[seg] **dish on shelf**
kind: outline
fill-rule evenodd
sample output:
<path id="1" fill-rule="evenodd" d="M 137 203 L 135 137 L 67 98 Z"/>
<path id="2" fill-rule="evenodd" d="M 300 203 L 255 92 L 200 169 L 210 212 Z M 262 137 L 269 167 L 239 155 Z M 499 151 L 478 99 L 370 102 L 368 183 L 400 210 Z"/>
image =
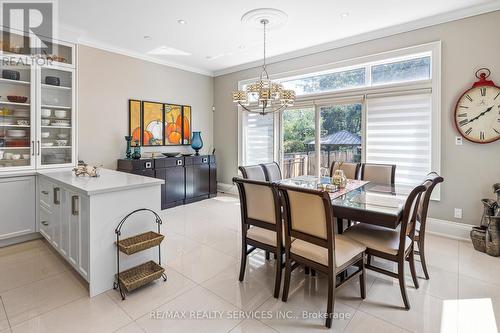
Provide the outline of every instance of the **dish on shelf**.
<path id="1" fill-rule="evenodd" d="M 55 110 L 54 113 L 55 117 L 58 118 L 66 118 L 67 116 L 67 111 L 65 110 Z"/>
<path id="2" fill-rule="evenodd" d="M 41 116 L 44 117 L 50 117 L 51 115 L 51 110 L 49 109 L 41 109 Z"/>
<path id="3" fill-rule="evenodd" d="M 42 119 L 41 121 L 41 125 L 43 126 L 47 126 L 50 125 L 51 121 L 48 119 Z"/>
<path id="4" fill-rule="evenodd" d="M 18 148 L 25 147 L 29 147 L 30 145 L 29 140 L 23 139 L 14 139 L 6 141 L 6 147 L 20 147 Z"/>
<path id="5" fill-rule="evenodd" d="M 58 139 L 66 139 L 68 138 L 68 134 L 66 133 L 59 133 L 56 135 Z"/>
<path id="6" fill-rule="evenodd" d="M 9 129 L 11 130 L 7 130 L 7 136 L 19 138 L 21 137 L 25 137 L 27 133 L 26 130 Z"/>
<path id="7" fill-rule="evenodd" d="M 42 142 L 42 147 L 51 147 L 55 144 L 53 142 Z"/>
<path id="8" fill-rule="evenodd" d="M 49 56 L 48 54 L 44 57 L 48 60 L 50 60 L 63 63 L 67 63 L 67 59 L 61 56 L 50 54 Z"/>
<path id="9" fill-rule="evenodd" d="M 50 132 L 41 132 L 41 138 L 48 138 L 50 136 Z"/>
<path id="10" fill-rule="evenodd" d="M 45 84 L 50 85 L 56 86 L 60 86 L 60 78 L 58 77 L 50 76 L 46 76 L 45 79 Z"/>
<path id="11" fill-rule="evenodd" d="M 56 145 L 59 146 L 66 146 L 68 142 L 68 140 L 58 139 L 60 140 L 56 140 Z"/>
<path id="12" fill-rule="evenodd" d="M 20 73 L 19 71 L 9 70 L 2 70 L 2 78 L 10 80 L 20 80 Z"/>
<path id="13" fill-rule="evenodd" d="M 167 153 L 162 153 L 164 156 L 169 157 L 174 157 L 179 155 L 179 152 L 175 152 L 171 153 L 169 152 L 165 152 Z"/>
<path id="14" fill-rule="evenodd" d="M 1 108 L 0 111 L 0 116 L 8 116 L 12 115 L 12 111 L 5 107 L 3 108 Z"/>
<path id="15" fill-rule="evenodd" d="M 19 160 L 21 157 L 21 155 L 19 154 L 13 154 L 12 157 L 13 160 Z"/>
<path id="16" fill-rule="evenodd" d="M 4 150 L 0 150 L 0 159 L 1 161 L 4 157 Z"/>
<path id="17" fill-rule="evenodd" d="M 52 125 L 55 126 L 70 126 L 70 121 L 68 120 L 54 120 L 53 122 L 52 120 Z"/>
<path id="18" fill-rule="evenodd" d="M 22 154 L 22 159 L 27 160 L 31 159 L 30 158 L 30 154 Z"/>
<path id="19" fill-rule="evenodd" d="M 12 158 L 12 156 L 13 154 L 9 152 L 6 152 L 4 155 L 4 159 L 7 160 L 11 160 Z"/>
<path id="20" fill-rule="evenodd" d="M 8 95 L 10 96 L 7 96 L 8 101 L 15 103 L 26 103 L 28 99 L 28 97 L 24 96 Z"/>
<path id="21" fill-rule="evenodd" d="M 15 111 L 14 109 L 13 115 L 17 117 L 29 117 L 29 115 L 30 115 L 28 110 L 26 110 L 16 109 Z"/>
<path id="22" fill-rule="evenodd" d="M 17 125 L 22 126 L 29 126 L 30 124 L 29 120 L 17 120 Z"/>
<path id="23" fill-rule="evenodd" d="M 4 126 L 13 125 L 14 123 L 13 119 L 7 118 L 1 118 L 0 116 L 0 126 Z"/>

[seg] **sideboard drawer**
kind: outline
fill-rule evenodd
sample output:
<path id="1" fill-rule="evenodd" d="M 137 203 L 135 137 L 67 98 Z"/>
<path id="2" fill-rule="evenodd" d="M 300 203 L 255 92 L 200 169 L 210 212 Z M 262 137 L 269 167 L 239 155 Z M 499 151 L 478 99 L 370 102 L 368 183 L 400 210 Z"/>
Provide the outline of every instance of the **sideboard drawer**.
<path id="1" fill-rule="evenodd" d="M 155 168 L 156 169 L 169 167 L 182 166 L 184 165 L 184 159 L 181 157 L 167 157 L 163 158 L 159 158 L 154 160 Z"/>

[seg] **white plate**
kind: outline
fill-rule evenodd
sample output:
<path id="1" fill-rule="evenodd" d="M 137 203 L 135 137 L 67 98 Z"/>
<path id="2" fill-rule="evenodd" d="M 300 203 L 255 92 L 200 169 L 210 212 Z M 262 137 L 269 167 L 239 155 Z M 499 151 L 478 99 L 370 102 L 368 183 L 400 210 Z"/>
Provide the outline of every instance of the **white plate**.
<path id="1" fill-rule="evenodd" d="M 14 137 L 18 138 L 25 137 L 27 133 L 25 130 L 7 130 L 7 136 Z"/>
<path id="2" fill-rule="evenodd" d="M 55 144 L 52 142 L 46 142 L 41 144 L 43 148 L 44 147 L 51 147 Z"/>

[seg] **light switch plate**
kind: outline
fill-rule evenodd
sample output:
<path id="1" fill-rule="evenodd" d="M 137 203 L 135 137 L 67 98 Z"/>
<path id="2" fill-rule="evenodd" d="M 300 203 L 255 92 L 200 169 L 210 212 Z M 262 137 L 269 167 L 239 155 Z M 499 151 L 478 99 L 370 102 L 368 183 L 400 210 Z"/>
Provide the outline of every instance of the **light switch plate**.
<path id="1" fill-rule="evenodd" d="M 454 217 L 458 219 L 461 219 L 462 217 L 462 209 L 460 208 L 455 208 L 454 211 Z"/>
<path id="2" fill-rule="evenodd" d="M 463 141 L 462 137 L 458 136 L 456 136 L 455 139 L 455 144 L 457 145 L 461 145 L 459 146 L 463 145 Z"/>

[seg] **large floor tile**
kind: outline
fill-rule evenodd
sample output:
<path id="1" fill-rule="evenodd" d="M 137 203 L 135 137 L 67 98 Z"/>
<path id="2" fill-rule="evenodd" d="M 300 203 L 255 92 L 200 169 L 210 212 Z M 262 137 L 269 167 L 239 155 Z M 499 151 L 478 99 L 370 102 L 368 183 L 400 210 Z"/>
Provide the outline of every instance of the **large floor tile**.
<path id="1" fill-rule="evenodd" d="M 263 278 L 250 272 L 246 274 L 244 281 L 240 282 L 238 278 L 239 276 L 239 267 L 235 265 L 223 271 L 212 278 L 202 283 L 202 286 L 208 289 L 233 305 L 245 311 L 249 311 L 253 310 L 265 302 L 268 298 L 273 297 L 274 287 L 274 275 Z"/>
<path id="2" fill-rule="evenodd" d="M 426 260 L 427 264 L 436 267 L 440 267 L 440 268 L 448 271 L 458 273 L 459 253 L 459 241 L 434 235 L 428 233 L 426 236 L 425 242 Z"/>
<path id="3" fill-rule="evenodd" d="M 105 293 L 92 298 L 84 298 L 73 302 L 12 327 L 14 333 L 28 332 L 39 333 L 80 333 L 97 332 L 102 333 L 113 332 L 132 321 Z"/>
<path id="4" fill-rule="evenodd" d="M 5 311 L 4 308 L 2 297 L 0 295 L 0 333 L 4 333 L 2 332 L 9 330 L 10 332 L 10 327 L 8 319 Z"/>
<path id="5" fill-rule="evenodd" d="M 469 299 L 461 299 L 457 301 L 458 311 L 458 332 L 461 333 L 475 332 L 488 333 L 494 333 L 499 332 L 500 324 L 500 300 L 489 298 L 471 298 Z"/>
<path id="6" fill-rule="evenodd" d="M 194 281 L 200 283 L 214 276 L 232 265 L 234 265 L 236 261 L 234 257 L 229 256 L 221 252 L 204 245 L 171 261 L 169 265 L 176 270 Z"/>
<path id="7" fill-rule="evenodd" d="M 405 311 L 399 286 L 396 280 L 383 279 L 377 278 L 373 284 L 366 298 L 360 305 L 359 310 L 374 316 L 380 319 L 413 332 L 448 332 L 450 325 L 454 327 L 457 321 L 457 313 L 458 309 L 455 303 L 448 303 L 447 300 L 443 300 L 425 293 L 420 293 L 412 288 L 407 288 L 411 309 Z"/>
<path id="8" fill-rule="evenodd" d="M 178 258 L 183 255 L 192 251 L 201 246 L 201 244 L 190 239 L 185 236 L 174 233 L 167 233 L 165 240 L 161 243 L 162 257 L 162 263 L 166 263 L 167 265 L 172 261 Z"/>
<path id="9" fill-rule="evenodd" d="M 28 250 L 29 254 L 25 255 L 18 253 L 4 256 L 3 261 L 0 265 L 0 293 L 46 278 L 52 275 L 60 273 L 67 270 L 68 266 L 64 264 L 61 258 L 45 247 L 41 247 L 34 249 Z M 4 251 L 4 249 L 0 249 L 0 253 Z"/>
<path id="10" fill-rule="evenodd" d="M 199 286 L 190 290 L 181 297 L 176 298 L 137 320 L 138 325 L 146 332 L 151 333 L 167 332 L 172 333 L 182 333 L 186 332 L 195 333 L 214 333 L 227 332 L 238 324 L 242 320 L 238 319 L 230 319 L 229 316 L 235 313 L 238 313 L 238 309 L 209 291 Z M 214 316 L 219 319 L 209 319 L 209 315 Z"/>
<path id="11" fill-rule="evenodd" d="M 408 333 L 409 331 L 394 325 L 370 315 L 361 311 L 357 311 L 352 319 L 351 319 L 344 332 L 347 333 L 362 333 L 373 332 L 396 333 Z"/>
<path id="12" fill-rule="evenodd" d="M 146 333 L 141 328 L 136 322 L 133 322 L 115 331 L 114 333 Z"/>
<path id="13" fill-rule="evenodd" d="M 196 285 L 196 284 L 176 271 L 166 266 L 165 272 L 168 278 L 167 281 L 163 281 L 163 279 L 159 279 L 145 286 L 126 295 L 126 300 L 122 301 L 120 294 L 115 290 L 110 290 L 106 293 L 134 320 L 153 310 L 163 304 L 182 294 Z"/>
<path id="14" fill-rule="evenodd" d="M 500 257 L 493 257 L 483 253 L 474 250 L 472 243 L 463 241 L 459 242 L 459 273 L 462 275 L 466 275 L 481 280 L 496 284 L 500 286 Z"/>
<path id="15" fill-rule="evenodd" d="M 252 320 L 248 319 L 250 320 L 245 320 L 237 326 L 230 331 L 230 333 L 276 333 L 277 331 L 270 327 L 264 324 L 257 320 Z"/>
<path id="16" fill-rule="evenodd" d="M 416 261 L 416 268 L 419 287 L 418 292 L 425 293 L 443 299 L 454 299 L 458 298 L 458 281 L 459 277 L 458 273 L 449 271 L 436 267 L 427 265 L 430 278 L 426 281 L 420 262 Z M 405 271 L 406 279 L 406 283 L 408 287 L 414 289 L 414 285 L 409 268 Z"/>
<path id="17" fill-rule="evenodd" d="M 88 295 L 88 289 L 75 277 L 73 272 L 67 271 L 57 275 L 53 275 L 43 280 L 37 281 L 21 287 L 1 293 L 7 315 L 12 326 L 13 326 L 75 300 Z"/>

